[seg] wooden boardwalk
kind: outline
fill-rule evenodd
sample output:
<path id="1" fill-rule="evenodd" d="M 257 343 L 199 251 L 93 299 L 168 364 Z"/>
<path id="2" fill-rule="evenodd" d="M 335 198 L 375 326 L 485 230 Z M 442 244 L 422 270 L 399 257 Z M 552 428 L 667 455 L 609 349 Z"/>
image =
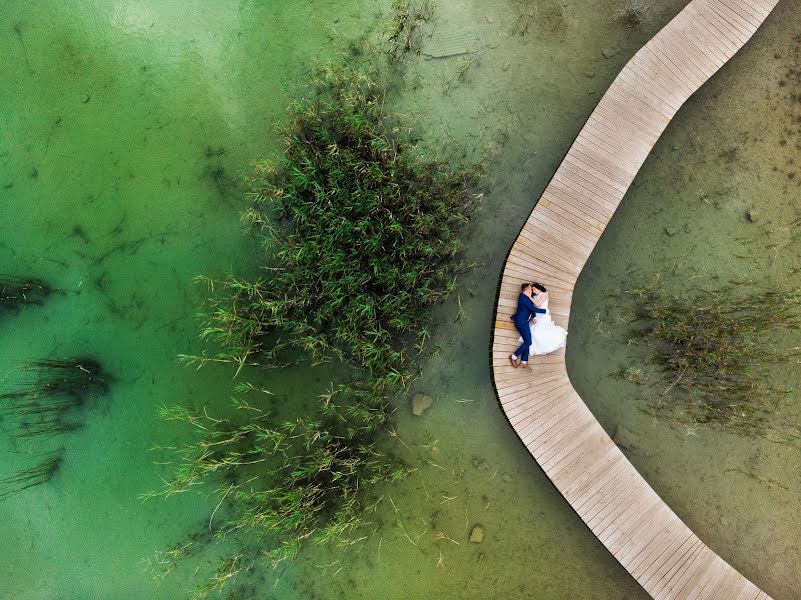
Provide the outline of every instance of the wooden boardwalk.
<path id="1" fill-rule="evenodd" d="M 551 291 L 550 307 L 557 324 L 567 325 L 575 282 L 596 243 L 656 141 L 684 102 L 747 42 L 779 0 L 693 0 L 628 62 L 596 107 L 542 195 L 510 251 L 502 274 L 492 345 L 493 378 L 501 405 L 514 430 L 563 496 L 601 542 L 652 597 L 660 599 L 720 599 L 761 600 L 769 597 L 706 546 L 674 513 L 627 460 L 588 409 L 569 381 L 563 353 L 530 359 L 531 369 L 514 369 L 507 358 L 518 345 L 518 334 L 509 318 L 515 309 L 521 282 L 540 281 Z"/>

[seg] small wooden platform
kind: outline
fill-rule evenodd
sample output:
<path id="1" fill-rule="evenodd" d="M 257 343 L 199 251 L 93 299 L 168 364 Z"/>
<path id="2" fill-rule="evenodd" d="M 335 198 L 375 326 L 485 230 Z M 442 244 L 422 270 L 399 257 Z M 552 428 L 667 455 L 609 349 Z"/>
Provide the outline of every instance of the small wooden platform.
<path id="1" fill-rule="evenodd" d="M 573 388 L 566 371 L 564 353 L 532 358 L 530 370 L 512 368 L 507 358 L 518 345 L 518 334 L 509 318 L 514 312 L 521 282 L 541 281 L 551 290 L 550 306 L 556 323 L 567 326 L 575 283 L 593 248 L 656 141 L 684 102 L 748 41 L 779 0 L 693 0 L 628 62 L 596 107 L 542 195 L 509 252 L 501 280 L 492 345 L 492 371 L 499 400 L 514 430 L 564 497 L 602 543 L 654 599 L 718 599 L 761 600 L 769 597 L 706 546 L 670 509 L 616 447 Z"/>

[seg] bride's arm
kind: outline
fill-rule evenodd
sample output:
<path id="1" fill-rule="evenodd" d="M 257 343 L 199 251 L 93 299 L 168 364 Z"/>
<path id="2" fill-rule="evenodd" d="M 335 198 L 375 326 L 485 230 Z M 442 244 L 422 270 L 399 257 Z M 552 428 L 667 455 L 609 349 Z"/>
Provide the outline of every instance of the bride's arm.
<path id="1" fill-rule="evenodd" d="M 534 302 L 535 306 L 540 307 L 544 302 L 548 300 L 548 296 L 547 292 L 544 292 L 540 294 L 538 299 L 534 300 Z"/>

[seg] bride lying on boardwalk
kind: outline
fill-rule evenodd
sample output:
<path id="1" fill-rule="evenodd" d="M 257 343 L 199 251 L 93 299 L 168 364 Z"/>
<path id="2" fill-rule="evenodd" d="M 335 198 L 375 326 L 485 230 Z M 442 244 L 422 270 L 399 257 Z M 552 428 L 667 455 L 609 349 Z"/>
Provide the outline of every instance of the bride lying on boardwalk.
<path id="1" fill-rule="evenodd" d="M 535 319 L 530 325 L 531 329 L 532 343 L 529 349 L 529 355 L 545 355 L 565 346 L 568 332 L 563 328 L 555 324 L 548 308 L 548 294 L 545 286 L 539 283 L 533 283 L 532 286 L 537 293 L 532 298 L 535 305 L 540 308 L 546 310 L 546 314 L 537 314 Z M 518 341 L 524 341 L 521 336 Z"/>

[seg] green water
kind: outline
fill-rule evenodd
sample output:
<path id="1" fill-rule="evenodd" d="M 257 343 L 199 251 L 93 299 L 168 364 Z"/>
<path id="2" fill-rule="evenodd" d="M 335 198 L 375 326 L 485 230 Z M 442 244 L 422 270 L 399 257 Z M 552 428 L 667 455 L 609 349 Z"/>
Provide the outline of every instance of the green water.
<path id="1" fill-rule="evenodd" d="M 219 408 L 230 390 L 231 369 L 211 366 L 196 372 L 177 363 L 176 355 L 200 350 L 194 313 L 204 291 L 191 285 L 196 273 L 250 272 L 259 257 L 236 216 L 246 202 L 237 180 L 250 161 L 278 147 L 272 127 L 313 63 L 372 28 L 389 3 L 351 1 L 151 2 L 7 3 L 0 10 L 0 57 L 5 81 L 0 91 L 0 272 L 36 275 L 67 291 L 40 306 L 0 321 L 0 373 L 11 373 L 26 359 L 92 354 L 116 377 L 110 394 L 86 409 L 84 429 L 37 446 L 13 441 L 6 421 L 0 439 L 4 475 L 30 463 L 33 451 L 64 446 L 64 465 L 52 482 L 0 502 L 0 580 L 3 599 L 182 598 L 209 572 L 213 551 L 201 553 L 156 586 L 144 560 L 207 529 L 216 502 L 204 492 L 142 503 L 136 496 L 158 486 L 167 452 L 149 449 L 179 444 L 186 432 L 158 420 L 156 408 L 165 402 Z M 427 32 L 474 31 L 473 54 L 442 59 L 411 58 L 389 103 L 419 126 L 426 144 L 454 143 L 474 157 L 488 141 L 497 148 L 481 213 L 468 234 L 469 258 L 480 265 L 460 283 L 459 295 L 469 320 L 455 324 L 456 298 L 438 310 L 435 338 L 446 350 L 424 365 L 425 375 L 414 387 L 436 395 L 435 405 L 420 418 L 399 407 L 396 426 L 399 438 L 437 463 L 376 494 L 385 496 L 373 518 L 379 528 L 369 541 L 345 551 L 311 547 L 283 571 L 250 573 L 237 581 L 259 598 L 645 598 L 645 594 L 575 516 L 513 435 L 494 398 L 487 360 L 495 285 L 507 248 L 583 121 L 622 64 L 685 3 L 660 1 L 643 27 L 630 30 L 611 21 L 616 3 L 442 1 Z M 625 357 L 611 338 L 595 335 L 595 314 L 606 312 L 605 294 L 631 263 L 665 271 L 677 260 L 726 275 L 743 267 L 732 257 L 735 234 L 748 230 L 741 213 L 758 200 L 764 222 L 795 216 L 799 178 L 788 179 L 799 134 L 790 84 L 778 85 L 799 55 L 792 40 L 800 9 L 784 3 L 748 47 L 677 116 L 601 241 L 576 294 L 569 350 L 571 377 L 607 429 L 621 423 L 649 441 L 630 457 L 677 512 L 715 549 L 777 598 L 798 596 L 798 453 L 764 443 L 700 431 L 690 435 L 640 416 L 636 391 L 606 377 Z M 269 373 L 262 382 L 275 392 L 275 409 L 290 412 L 337 374 L 329 371 Z M 767 249 L 746 267 L 779 278 L 798 253 L 771 254 Z M 723 471 L 734 464 L 781 482 L 787 489 Z M 487 532 L 483 544 L 468 543 L 469 530 L 479 523 Z M 385 445 L 400 456 L 408 451 L 393 437 Z M 679 234 L 667 238 L 663 227 L 678 223 Z M 702 188 L 721 208 L 699 200 Z M 401 518 L 414 543 L 402 535 Z"/>

